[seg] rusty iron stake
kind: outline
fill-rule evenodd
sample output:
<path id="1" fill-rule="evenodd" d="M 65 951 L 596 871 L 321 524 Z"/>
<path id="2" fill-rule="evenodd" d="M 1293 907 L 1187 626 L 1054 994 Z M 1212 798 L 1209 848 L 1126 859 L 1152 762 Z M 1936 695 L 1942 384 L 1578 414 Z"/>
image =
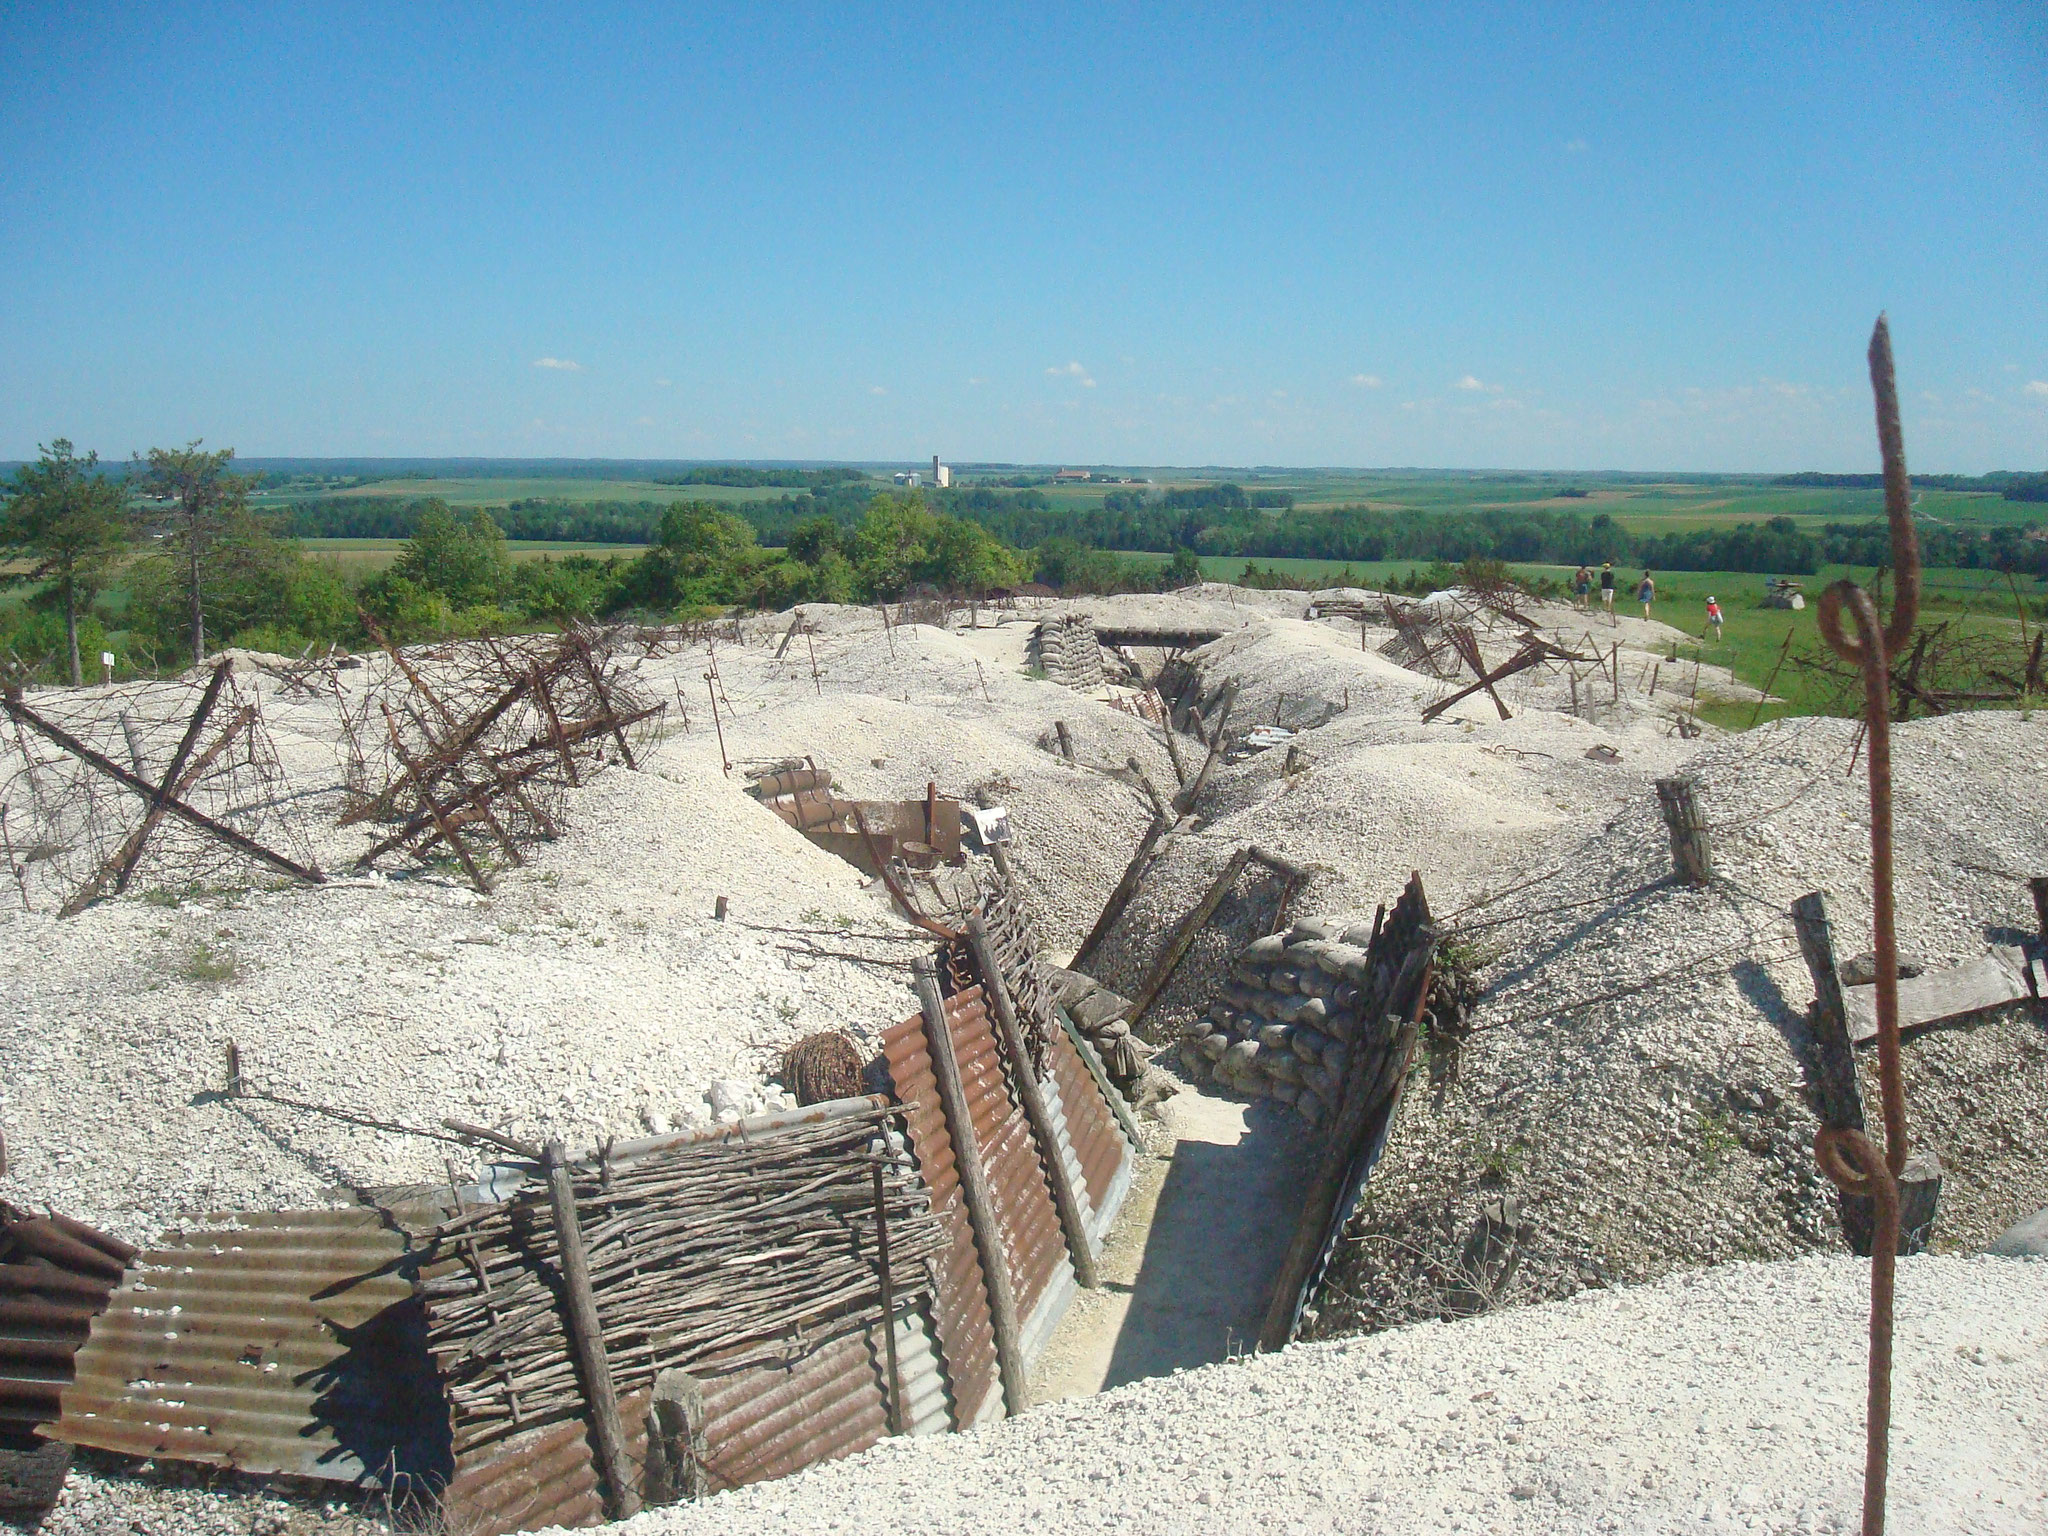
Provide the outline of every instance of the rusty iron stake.
<path id="1" fill-rule="evenodd" d="M 717 692 L 712 673 L 708 672 L 704 674 L 710 699 L 724 773 L 729 776 L 733 767 L 723 739 L 722 724 L 719 714 Z"/>
<path id="2" fill-rule="evenodd" d="M 1863 682 L 1871 820 L 1871 857 L 1878 1054 L 1885 1141 L 1882 1157 L 1861 1130 L 1826 1126 L 1816 1136 L 1816 1161 L 1844 1194 L 1868 1197 L 1876 1208 L 1872 1249 L 1863 1536 L 1883 1536 L 1886 1510 L 1900 1176 L 1908 1155 L 1908 1133 L 1900 1054 L 1893 856 L 1893 805 L 1890 736 L 1891 680 L 1887 658 L 1911 637 L 1918 614 L 1920 565 L 1903 444 L 1888 323 L 1879 316 L 1868 353 L 1882 463 L 1896 593 L 1890 622 L 1882 625 L 1869 594 L 1847 579 L 1833 584 L 1821 595 L 1818 627 L 1830 650 L 1859 668 Z M 1853 638 L 1844 630 L 1844 611 L 1856 630 Z"/>

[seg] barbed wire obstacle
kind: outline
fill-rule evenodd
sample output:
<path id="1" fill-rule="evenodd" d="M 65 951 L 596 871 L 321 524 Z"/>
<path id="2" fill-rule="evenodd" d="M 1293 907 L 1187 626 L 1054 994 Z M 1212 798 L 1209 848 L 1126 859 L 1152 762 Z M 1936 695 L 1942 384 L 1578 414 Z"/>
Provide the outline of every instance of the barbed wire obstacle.
<path id="1" fill-rule="evenodd" d="M 356 861 L 360 869 L 399 851 L 419 861 L 452 856 L 479 891 L 491 890 L 490 868 L 500 860 L 521 865 L 525 846 L 559 836 L 565 792 L 616 761 L 637 769 L 636 739 L 644 750 L 666 708 L 615 655 L 619 643 L 637 649 L 645 640 L 619 632 L 571 631 L 563 635 L 486 639 L 404 652 L 383 639 L 384 665 L 342 709 L 342 770 L 350 805 L 339 824 L 380 823 L 389 828 Z"/>
<path id="2" fill-rule="evenodd" d="M 254 695 L 237 688 L 231 663 L 223 659 L 199 684 L 148 682 L 111 690 L 4 693 L 7 738 L 0 748 L 0 841 L 25 909 L 54 900 L 60 917 L 71 917 L 100 899 L 121 894 L 140 881 L 145 889 L 244 885 L 261 872 L 315 884 L 323 880 L 301 828 L 277 811 L 285 780 Z"/>
<path id="3" fill-rule="evenodd" d="M 1968 630 L 1955 619 L 1915 627 L 1898 650 L 1887 657 L 1892 721 L 1909 720 L 1916 711 L 1934 716 L 1989 705 L 2022 703 L 2027 697 L 2048 694 L 2048 679 L 2044 679 L 2043 643 L 2048 629 L 2007 633 Z M 1861 670 L 1846 666 L 1825 645 L 1811 649 L 1789 648 L 1784 661 L 1806 678 L 1810 694 L 1825 713 L 1855 717 L 1863 712 L 1865 683 Z"/>

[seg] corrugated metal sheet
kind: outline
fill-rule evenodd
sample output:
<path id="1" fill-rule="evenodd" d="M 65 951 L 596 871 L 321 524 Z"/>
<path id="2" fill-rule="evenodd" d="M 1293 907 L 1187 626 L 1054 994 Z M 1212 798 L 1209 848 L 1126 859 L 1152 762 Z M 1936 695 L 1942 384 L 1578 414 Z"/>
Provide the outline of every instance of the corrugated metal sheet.
<path id="1" fill-rule="evenodd" d="M 1122 1197 L 1116 1191 L 1120 1180 L 1127 1189 L 1130 1171 L 1137 1149 L 1123 1131 L 1095 1077 L 1081 1058 L 1079 1049 L 1064 1027 L 1054 1032 L 1051 1051 L 1052 1077 L 1057 1087 L 1074 1152 L 1082 1171 L 1087 1197 L 1096 1218 L 1098 1239 L 1113 1218 Z"/>
<path id="2" fill-rule="evenodd" d="M 76 1444 L 145 1457 L 162 1457 L 338 1481 L 440 1485 L 449 1470 L 448 1418 L 425 1351 L 424 1316 L 414 1294 L 408 1241 L 375 1210 L 351 1209 L 211 1216 L 200 1230 L 170 1234 L 137 1258 L 79 1352 L 53 1435 Z"/>
<path id="3" fill-rule="evenodd" d="M 886 1434 L 885 1357 L 878 1323 L 831 1339 L 774 1366 L 752 1366 L 722 1374 L 714 1365 L 693 1371 L 704 1389 L 704 1466 L 710 1492 L 785 1476 L 873 1445 Z M 447 1524 L 469 1536 L 494 1536 L 546 1526 L 585 1527 L 603 1522 L 593 1450 L 581 1420 L 554 1424 L 497 1442 L 461 1459 L 444 1501 Z M 930 1326 L 919 1311 L 901 1316 L 896 1327 L 906 1431 L 932 1434 L 950 1427 L 950 1410 Z M 620 1399 L 627 1459 L 636 1477 L 646 1478 L 651 1389 L 642 1389 Z"/>
<path id="4" fill-rule="evenodd" d="M 1063 1269 L 1071 1276 L 1070 1262 L 1038 1145 L 1010 1080 L 979 987 L 972 987 L 946 1000 L 946 1011 L 999 1226 L 999 1235 L 1022 1324 L 1032 1316 Z"/>
<path id="5" fill-rule="evenodd" d="M 42 1216 L 0 1200 L 0 1445 L 24 1450 L 35 1444 L 35 1430 L 59 1417 L 61 1391 L 72 1380 L 74 1356 L 87 1339 L 93 1317 L 103 1309 L 136 1250 L 81 1223 L 53 1214 Z"/>
<path id="6" fill-rule="evenodd" d="M 921 1014 L 915 1014 L 884 1031 L 882 1048 L 896 1096 L 907 1107 L 906 1128 L 924 1180 L 932 1193 L 932 1209 L 949 1230 L 949 1248 L 938 1274 L 932 1323 L 951 1393 L 956 1428 L 979 1422 L 985 1411 L 1001 1413 L 994 1340 L 986 1285 L 961 1192 L 951 1142 L 940 1105 Z"/>

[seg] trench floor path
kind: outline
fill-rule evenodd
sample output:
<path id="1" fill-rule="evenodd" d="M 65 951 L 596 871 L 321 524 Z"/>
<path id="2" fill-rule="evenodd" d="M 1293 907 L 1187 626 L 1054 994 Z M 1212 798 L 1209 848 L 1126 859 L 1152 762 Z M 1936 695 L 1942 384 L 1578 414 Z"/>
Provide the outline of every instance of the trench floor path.
<path id="1" fill-rule="evenodd" d="M 1262 1321 L 1274 1277 L 1295 1224 L 1311 1148 L 1296 1119 L 1265 1104 L 1244 1104 L 1189 1087 L 1159 1107 L 1172 1145 L 1147 1157 L 1101 1255 L 1102 1289 L 1078 1294 L 1037 1367 L 1032 1396 L 1037 1403 L 1084 1396 L 1140 1379 L 1218 1361 L 1249 1350 Z"/>

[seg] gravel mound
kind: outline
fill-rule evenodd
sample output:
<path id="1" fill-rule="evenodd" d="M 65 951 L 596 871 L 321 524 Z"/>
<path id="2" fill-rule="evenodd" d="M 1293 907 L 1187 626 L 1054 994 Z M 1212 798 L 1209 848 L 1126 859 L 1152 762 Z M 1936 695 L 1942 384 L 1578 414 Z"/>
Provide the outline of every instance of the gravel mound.
<path id="1" fill-rule="evenodd" d="M 824 1532 L 947 1536 L 1000 1523 L 1023 1531 L 1578 1532 L 1598 1530 L 1852 1532 L 1860 1527 L 1868 1267 L 1842 1258 L 1783 1264 L 1742 1264 L 1449 1324 L 1429 1324 L 1186 1372 L 1055 1405 L 971 1434 L 889 1442 L 840 1463 L 607 1528 L 636 1536 L 739 1536 Z M 1921 1532 L 2038 1532 L 2048 1507 L 2048 1262 L 1924 1257 L 1900 1264 L 1890 1511 L 1893 1529 Z"/>
<path id="2" fill-rule="evenodd" d="M 1672 883 L 1667 839 L 1650 795 L 1625 796 L 1598 832 L 1557 837 L 1522 865 L 1522 888 L 1449 923 L 1486 992 L 1466 1042 L 1431 1059 L 1428 1091 L 1412 1091 L 1336 1267 L 1325 1332 L 1403 1322 L 1457 1311 L 1460 1292 L 1496 1283 L 1472 1272 L 1470 1245 L 1485 1207 L 1509 1199 L 1532 1226 L 1512 1286 L 1495 1300 L 1563 1295 L 1584 1284 L 1642 1279 L 1702 1263 L 1839 1250 L 1834 1194 L 1814 1165 L 1805 1014 L 1813 992 L 1786 914 L 1791 900 L 1809 889 L 1829 889 L 1840 959 L 1869 945 L 1867 789 L 1845 773 L 1856 731 L 1850 721 L 1801 720 L 1715 743 L 1688 759 L 1713 833 L 1718 883 L 1700 892 Z M 2048 768 L 2048 723 L 1985 713 L 1909 723 L 1895 732 L 1899 944 L 1934 966 L 1952 965 L 2033 930 L 2024 873 L 2048 868 L 2048 826 L 2039 815 L 2039 787 Z M 2048 1042 L 2025 1004 L 1910 1037 L 1904 1056 L 1913 1144 L 1935 1148 L 1949 1169 L 1933 1246 L 1974 1252 L 2048 1196 Z M 1868 1118 L 1877 1121 L 1874 1062 L 1863 1052 Z"/>

